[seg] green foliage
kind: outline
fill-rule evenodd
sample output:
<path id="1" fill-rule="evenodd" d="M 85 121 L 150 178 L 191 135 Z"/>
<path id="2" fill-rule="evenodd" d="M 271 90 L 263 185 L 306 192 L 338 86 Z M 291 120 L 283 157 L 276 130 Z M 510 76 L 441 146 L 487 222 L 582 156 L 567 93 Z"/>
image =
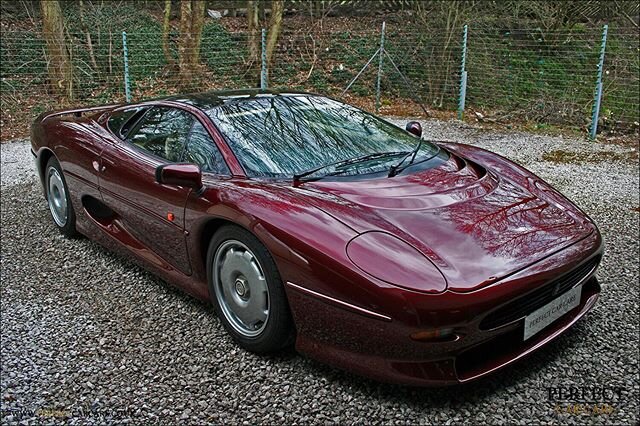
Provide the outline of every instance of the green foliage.
<path id="1" fill-rule="evenodd" d="M 133 82 L 150 77 L 157 77 L 166 63 L 161 46 L 161 26 L 154 17 L 143 11 L 133 3 L 124 3 L 117 8 L 108 3 L 86 2 L 83 15 L 84 26 L 80 16 L 80 8 L 75 4 L 65 3 L 64 13 L 72 48 L 72 60 L 74 65 L 75 87 L 78 97 L 108 100 L 107 95 L 121 92 L 123 86 L 120 82 L 124 72 L 123 45 L 122 32 L 127 31 L 130 77 Z M 96 64 L 92 63 L 86 32 L 90 35 Z M 108 88 L 104 89 L 105 82 Z"/>
<path id="2" fill-rule="evenodd" d="M 37 116 L 47 111 L 48 105 L 44 105 L 39 103 L 33 106 L 32 112 L 34 116 Z"/>
<path id="3" fill-rule="evenodd" d="M 246 81 L 243 77 L 244 59 L 248 57 L 248 47 L 245 37 L 236 35 L 230 33 L 217 22 L 207 22 L 203 28 L 201 47 L 201 60 L 213 74 L 217 80 L 224 81 L 230 78 L 235 84 L 246 85 Z"/>
<path id="4" fill-rule="evenodd" d="M 103 104 L 107 104 L 111 102 L 118 97 L 118 95 L 121 90 L 117 87 L 107 87 L 99 91 L 96 96 L 92 99 L 93 103 L 98 105 Z"/>
<path id="5" fill-rule="evenodd" d="M 598 32 L 591 29 L 587 35 L 584 28 L 578 28 L 576 32 L 567 32 L 544 39 L 536 30 L 515 33 L 509 32 L 498 33 L 488 32 L 470 34 L 470 49 L 467 64 L 468 77 L 467 104 L 496 110 L 503 109 L 513 115 L 525 114 L 528 119 L 580 122 L 587 115 L 593 92 L 596 65 L 598 60 L 598 46 L 594 41 L 598 40 Z"/>
<path id="6" fill-rule="evenodd" d="M 116 7 L 110 2 L 91 2 L 85 1 L 85 6 L 83 16 L 87 29 L 95 36 L 98 32 L 107 33 L 110 31 L 113 33 L 121 33 L 122 31 L 143 33 L 161 30 L 161 24 L 151 15 L 134 2 L 124 2 Z M 65 18 L 65 22 L 70 33 L 79 33 L 83 32 L 82 20 L 80 18 L 80 8 L 76 2 L 63 2 L 63 11 Z"/>
<path id="7" fill-rule="evenodd" d="M 330 93 L 330 84 L 327 76 L 323 73 L 317 72 L 313 72 L 309 79 L 308 83 L 312 88 L 315 92 L 322 93 Z"/>
<path id="8" fill-rule="evenodd" d="M 360 34 L 349 31 L 344 31 L 335 35 L 335 42 L 330 43 L 329 51 L 322 52 L 331 58 L 332 67 L 328 70 L 326 79 L 331 84 L 340 87 L 342 90 L 355 77 L 360 70 L 377 50 L 379 41 L 379 34 Z M 371 64 L 370 67 L 352 87 L 353 91 L 360 96 L 374 95 L 375 91 L 375 78 L 377 66 L 377 62 Z"/>
<path id="9" fill-rule="evenodd" d="M 2 41 L 0 44 L 0 73 L 4 76 L 10 74 L 14 76 L 23 76 L 27 77 L 36 74 L 46 72 L 46 63 L 42 55 L 44 44 L 40 36 L 31 31 L 22 30 L 18 30 L 3 34 Z"/>

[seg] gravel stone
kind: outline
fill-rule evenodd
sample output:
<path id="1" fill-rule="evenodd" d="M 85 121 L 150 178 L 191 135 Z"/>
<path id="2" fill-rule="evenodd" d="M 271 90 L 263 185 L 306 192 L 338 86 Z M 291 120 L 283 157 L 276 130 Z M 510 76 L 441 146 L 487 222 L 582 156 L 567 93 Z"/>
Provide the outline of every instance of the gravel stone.
<path id="1" fill-rule="evenodd" d="M 598 155 L 606 152 L 622 158 L 634 148 L 567 137 L 484 130 L 459 122 L 423 121 L 424 136 L 468 143 L 493 150 L 529 168 L 581 206 L 598 223 L 607 247 L 598 275 L 604 290 L 596 308 L 561 338 L 521 362 L 469 385 L 447 388 L 422 389 L 378 383 L 317 363 L 291 351 L 272 356 L 258 356 L 238 348 L 228 337 L 209 306 L 190 297 L 134 265 L 131 261 L 113 254 L 87 239 L 67 240 L 54 229 L 34 168 L 27 140 L 1 144 L 1 259 L 0 406 L 2 424 L 48 424 L 161 423 L 300 424 L 304 423 L 469 424 L 485 423 L 638 424 L 640 393 L 638 358 L 639 337 L 638 286 L 639 179 L 637 159 L 617 159 L 570 165 L 542 160 L 544 153 L 560 150 Z M 613 413 L 605 414 L 556 412 L 556 404 L 547 398 L 547 386 L 621 386 L 624 390 L 621 400 L 612 402 Z"/>

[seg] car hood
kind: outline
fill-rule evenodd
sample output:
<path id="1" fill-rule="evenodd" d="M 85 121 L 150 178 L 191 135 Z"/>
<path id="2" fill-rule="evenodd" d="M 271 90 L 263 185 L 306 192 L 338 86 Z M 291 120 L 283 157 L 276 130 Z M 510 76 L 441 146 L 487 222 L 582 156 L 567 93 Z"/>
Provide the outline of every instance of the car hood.
<path id="1" fill-rule="evenodd" d="M 593 232 L 595 227 L 573 204 L 534 175 L 502 157 L 473 147 L 451 144 L 442 162 L 435 167 L 390 178 L 385 177 L 359 180 L 324 180 L 306 183 L 298 189 L 309 197 L 309 201 L 359 233 L 375 230 L 389 233 L 407 242 L 426 256 L 441 270 L 450 291 L 466 292 L 475 290 L 514 273 L 578 241 Z"/>

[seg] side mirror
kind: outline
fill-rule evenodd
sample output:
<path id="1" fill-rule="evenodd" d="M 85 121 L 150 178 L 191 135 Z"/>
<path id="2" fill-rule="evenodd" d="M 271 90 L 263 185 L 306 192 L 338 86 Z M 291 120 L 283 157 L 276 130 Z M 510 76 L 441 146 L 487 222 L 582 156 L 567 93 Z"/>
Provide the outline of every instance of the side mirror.
<path id="1" fill-rule="evenodd" d="M 158 166 L 155 173 L 156 181 L 161 184 L 188 187 L 199 191 L 202 187 L 202 176 L 200 167 L 194 164 L 168 164 Z"/>
<path id="2" fill-rule="evenodd" d="M 410 133 L 418 137 L 422 137 L 422 128 L 420 123 L 416 121 L 411 121 L 406 124 L 406 130 Z"/>

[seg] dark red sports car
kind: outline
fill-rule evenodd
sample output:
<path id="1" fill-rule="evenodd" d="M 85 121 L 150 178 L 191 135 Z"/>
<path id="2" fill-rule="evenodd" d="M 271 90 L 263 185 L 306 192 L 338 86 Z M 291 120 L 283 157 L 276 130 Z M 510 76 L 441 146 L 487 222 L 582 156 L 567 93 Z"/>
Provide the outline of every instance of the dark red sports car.
<path id="1" fill-rule="evenodd" d="M 594 275 L 602 254 L 602 240 L 594 223 L 576 206 L 535 175 L 501 156 L 469 145 L 423 140 L 419 123 L 411 122 L 406 131 L 359 109 L 325 97 L 301 93 L 260 92 L 256 90 L 185 95 L 132 104 L 47 113 L 38 118 L 32 128 L 33 153 L 55 225 L 68 237 L 79 233 L 132 257 L 162 278 L 200 298 L 211 301 L 224 326 L 241 347 L 257 352 L 269 352 L 291 345 L 311 357 L 379 380 L 418 385 L 466 382 L 489 373 L 532 352 L 565 331 L 593 306 L 601 289 Z"/>

